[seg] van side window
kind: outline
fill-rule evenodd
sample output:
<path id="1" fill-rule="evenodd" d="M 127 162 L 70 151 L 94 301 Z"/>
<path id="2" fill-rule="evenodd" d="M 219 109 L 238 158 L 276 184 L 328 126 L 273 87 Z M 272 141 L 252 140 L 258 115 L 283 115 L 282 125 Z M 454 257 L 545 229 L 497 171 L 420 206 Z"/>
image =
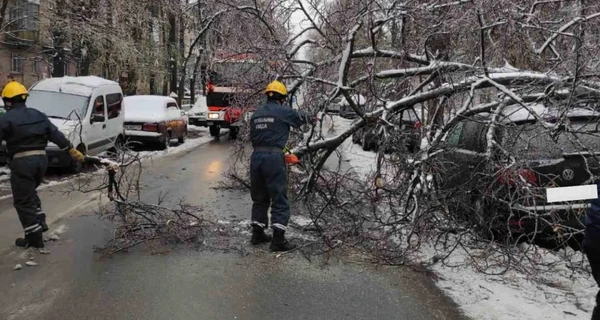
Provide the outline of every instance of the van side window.
<path id="1" fill-rule="evenodd" d="M 105 101 L 103 96 L 99 96 L 95 99 L 93 109 L 93 115 L 100 115 L 105 116 Z"/>
<path id="2" fill-rule="evenodd" d="M 122 107 L 122 103 L 123 99 L 122 94 L 118 93 L 114 94 L 110 94 L 106 95 L 107 106 L 108 112 L 108 119 L 113 119 L 119 117 L 121 113 Z"/>
<path id="3" fill-rule="evenodd" d="M 460 121 L 462 122 L 457 123 L 456 126 L 451 129 L 447 136 L 447 140 L 446 140 L 448 144 L 454 147 L 458 147 L 459 145 L 462 132 L 464 126 L 464 122 Z"/>

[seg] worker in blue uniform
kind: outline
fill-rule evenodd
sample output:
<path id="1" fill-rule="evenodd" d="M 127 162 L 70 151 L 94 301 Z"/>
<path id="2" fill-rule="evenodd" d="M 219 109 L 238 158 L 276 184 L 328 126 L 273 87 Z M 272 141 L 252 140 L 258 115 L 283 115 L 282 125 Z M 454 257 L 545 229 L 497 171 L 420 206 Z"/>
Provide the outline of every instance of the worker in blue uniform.
<path id="1" fill-rule="evenodd" d="M 251 128 L 250 132 L 252 145 L 254 149 L 250 162 L 251 196 L 253 201 L 252 212 L 252 236 L 251 243 L 255 245 L 262 243 L 271 242 L 270 248 L 273 252 L 294 250 L 295 245 L 286 240 L 285 234 L 290 216 L 290 208 L 287 195 L 287 174 L 284 151 L 288 140 L 290 128 L 298 128 L 313 121 L 313 118 L 304 112 L 295 110 L 285 104 L 288 95 L 286 86 L 281 81 L 274 81 L 268 85 L 265 91 L 267 98 L 266 104 L 258 109 L 253 115 L 250 122 Z M 273 237 L 266 234 L 265 229 L 268 225 L 268 211 L 271 207 L 271 226 L 273 230 Z"/>
<path id="2" fill-rule="evenodd" d="M 591 201 L 591 205 L 586 217 L 585 222 L 584 245 L 584 250 L 590 265 L 593 277 L 598 285 L 600 285 L 600 199 L 595 199 Z M 596 297 L 596 305 L 593 311 L 592 320 L 600 320 L 600 291 Z M 600 195 L 600 180 L 595 182 Z"/>
<path id="3" fill-rule="evenodd" d="M 11 172 L 10 182 L 12 190 L 14 205 L 24 230 L 25 236 L 16 240 L 15 245 L 22 247 L 44 248 L 43 233 L 48 230 L 44 213 L 41 208 L 41 203 L 36 190 L 42 181 L 47 167 L 47 158 L 45 150 L 49 140 L 70 153 L 74 160 L 83 162 L 85 158 L 83 154 L 74 148 L 69 141 L 49 120 L 45 114 L 35 109 L 27 108 L 25 103 L 28 96 L 28 90 L 15 80 L 8 82 L 3 88 L 1 94 L 7 112 L 0 116 L 0 141 L 6 141 L 7 155 Z"/>

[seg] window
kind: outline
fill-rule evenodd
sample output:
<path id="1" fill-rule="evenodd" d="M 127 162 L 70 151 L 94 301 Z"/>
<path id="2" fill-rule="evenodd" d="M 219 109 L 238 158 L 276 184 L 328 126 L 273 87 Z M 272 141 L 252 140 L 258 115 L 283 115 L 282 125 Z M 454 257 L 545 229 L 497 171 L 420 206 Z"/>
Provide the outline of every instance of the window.
<path id="1" fill-rule="evenodd" d="M 92 116 L 101 116 L 105 117 L 105 101 L 103 96 L 99 96 L 95 99 L 94 103 Z"/>
<path id="2" fill-rule="evenodd" d="M 167 106 L 167 108 L 174 108 L 179 109 L 176 103 L 168 103 Z"/>
<path id="3" fill-rule="evenodd" d="M 38 60 L 34 60 L 32 64 L 32 73 L 35 74 L 39 74 L 39 62 Z"/>
<path id="4" fill-rule="evenodd" d="M 9 23 L 7 26 L 7 30 L 18 32 L 17 37 L 28 40 L 33 40 L 32 36 L 36 34 L 39 28 L 39 2 L 27 0 L 17 0 L 15 4 L 9 10 Z"/>
<path id="5" fill-rule="evenodd" d="M 121 114 L 123 97 L 120 93 L 115 93 L 117 94 L 110 94 L 106 96 L 107 105 L 108 113 L 108 119 L 112 119 L 117 118 Z"/>
<path id="6" fill-rule="evenodd" d="M 447 140 L 446 140 L 449 145 L 456 147 L 459 145 L 461 135 L 464 124 L 464 122 L 460 122 L 456 124 L 456 126 L 451 129 L 447 136 Z"/>
<path id="7" fill-rule="evenodd" d="M 14 54 L 13 53 L 12 58 L 11 71 L 17 73 L 23 73 L 24 58 L 21 56 Z"/>

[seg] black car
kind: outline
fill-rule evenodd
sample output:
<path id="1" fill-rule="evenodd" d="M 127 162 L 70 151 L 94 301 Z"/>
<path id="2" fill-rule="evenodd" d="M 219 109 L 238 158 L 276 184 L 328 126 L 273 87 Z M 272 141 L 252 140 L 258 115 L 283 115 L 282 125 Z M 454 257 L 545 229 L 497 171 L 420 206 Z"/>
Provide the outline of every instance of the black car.
<path id="1" fill-rule="evenodd" d="M 421 125 L 420 114 L 420 109 L 410 109 L 405 111 L 397 117 L 390 120 L 393 126 L 387 128 L 391 134 L 392 139 L 388 139 L 387 144 L 384 141 L 382 124 L 372 125 L 368 125 L 356 131 L 352 137 L 353 143 L 361 145 L 364 151 L 379 150 L 383 146 L 385 153 L 390 153 L 396 151 L 404 151 L 405 148 L 407 152 L 414 153 L 419 151 L 421 138 L 419 129 Z M 399 130 L 400 134 L 395 133 Z M 404 146 L 404 148 L 399 148 L 397 147 Z"/>
<path id="2" fill-rule="evenodd" d="M 473 222 L 494 236 L 508 236 L 543 242 L 548 241 L 550 245 L 565 244 L 578 247 L 581 242 L 584 217 L 589 205 L 583 201 L 554 204 L 548 204 L 545 190 L 550 187 L 564 187 L 591 184 L 595 176 L 600 176 L 600 135 L 598 114 L 584 110 L 573 110 L 565 115 L 569 125 L 558 125 L 562 113 L 546 108 L 540 116 L 544 118 L 543 124 L 530 114 L 523 117 L 523 110 L 508 111 L 492 134 L 497 144 L 488 149 L 489 117 L 476 118 L 460 122 L 447 134 L 446 151 L 441 156 L 441 166 L 437 172 L 445 198 L 455 216 Z"/>

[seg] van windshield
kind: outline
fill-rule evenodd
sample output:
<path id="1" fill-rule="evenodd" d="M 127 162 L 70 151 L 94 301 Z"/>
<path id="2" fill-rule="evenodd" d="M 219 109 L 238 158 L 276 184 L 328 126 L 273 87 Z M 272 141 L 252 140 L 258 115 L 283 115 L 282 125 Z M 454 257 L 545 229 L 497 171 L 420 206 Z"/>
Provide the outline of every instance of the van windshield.
<path id="1" fill-rule="evenodd" d="M 50 118 L 55 118 L 72 120 L 76 121 L 85 118 L 89 103 L 89 97 L 80 96 L 54 92 L 44 91 L 37 91 L 33 90 L 29 92 L 29 96 L 26 103 L 27 107 L 36 109 L 46 114 Z"/>

